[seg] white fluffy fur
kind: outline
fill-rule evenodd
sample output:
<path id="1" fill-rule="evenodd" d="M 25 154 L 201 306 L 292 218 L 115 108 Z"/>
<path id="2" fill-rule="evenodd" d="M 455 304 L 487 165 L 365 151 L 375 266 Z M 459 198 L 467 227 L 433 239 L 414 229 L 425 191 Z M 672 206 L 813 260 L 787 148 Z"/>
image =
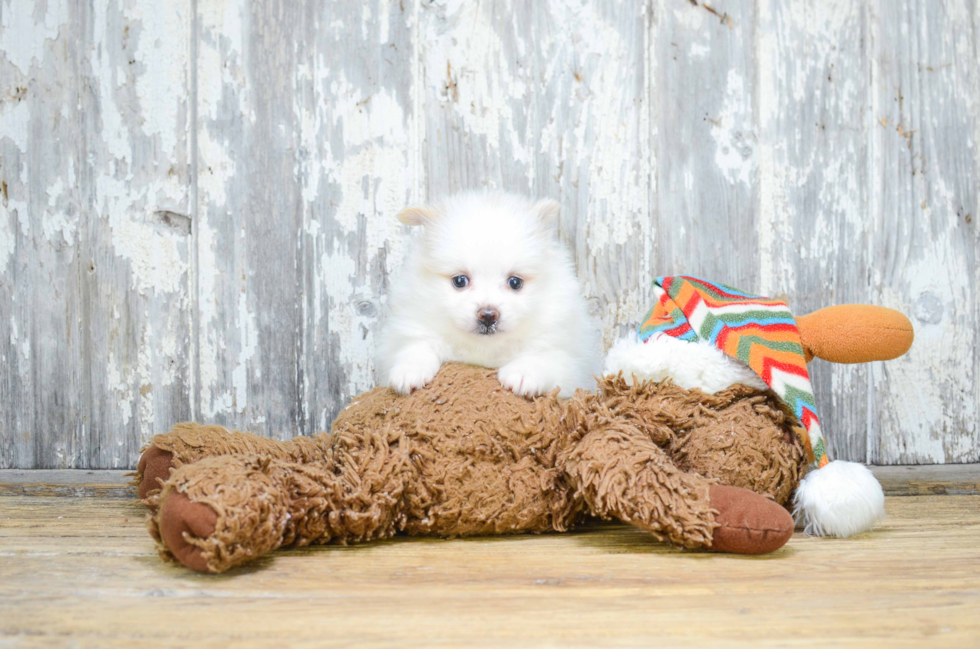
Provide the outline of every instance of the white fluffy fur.
<path id="1" fill-rule="evenodd" d="M 658 335 L 645 342 L 637 341 L 635 334 L 619 339 L 608 352 L 603 371 L 605 375 L 615 374 L 621 371 L 628 380 L 635 375 L 638 380 L 662 381 L 669 378 L 682 387 L 688 389 L 698 388 L 706 392 L 714 393 L 739 383 L 762 389 L 768 387 L 756 373 L 744 364 L 730 357 L 709 343 L 701 341 L 695 342 L 684 341 L 667 335 Z"/>
<path id="2" fill-rule="evenodd" d="M 562 396 L 569 396 L 579 387 L 594 389 L 593 373 L 598 369 L 600 355 L 597 331 L 592 324 L 574 272 L 571 257 L 558 240 L 554 221 L 559 205 L 553 201 L 532 202 L 511 194 L 463 193 L 434 206 L 407 209 L 399 216 L 403 223 L 422 226 L 422 231 L 389 293 L 389 312 L 381 343 L 379 364 L 389 386 L 403 394 L 428 384 L 443 363 L 454 361 L 499 368 L 498 377 L 506 387 L 526 397 L 541 394 L 560 386 Z M 493 334 L 480 334 L 477 312 L 488 307 L 498 310 L 499 317 Z M 453 286 L 452 277 L 466 274 L 470 284 L 461 290 Z M 521 277 L 525 284 L 517 292 L 508 286 L 509 277 Z"/>
<path id="3" fill-rule="evenodd" d="M 811 471 L 801 482 L 795 494 L 794 515 L 798 524 L 802 524 L 806 534 L 817 536 L 832 536 L 844 538 L 872 529 L 878 521 L 885 516 L 883 491 L 880 484 L 868 468 L 858 463 L 836 460 L 817 470 Z"/>

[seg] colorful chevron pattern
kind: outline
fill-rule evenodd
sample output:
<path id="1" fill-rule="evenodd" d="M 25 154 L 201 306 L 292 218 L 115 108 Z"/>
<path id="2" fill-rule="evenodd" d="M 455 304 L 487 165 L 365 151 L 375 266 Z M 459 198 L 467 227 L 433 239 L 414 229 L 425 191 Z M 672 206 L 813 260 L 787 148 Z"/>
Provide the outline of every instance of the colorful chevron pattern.
<path id="1" fill-rule="evenodd" d="M 799 332 L 788 306 L 780 301 L 743 292 L 725 285 L 687 276 L 659 277 L 653 284 L 657 301 L 638 329 L 638 339 L 643 342 L 660 335 L 667 335 L 690 341 L 707 341 L 728 355 L 744 363 L 757 373 L 787 405 L 802 425 L 800 432 L 812 462 L 817 468 L 826 465 L 829 461 L 821 432 Z"/>

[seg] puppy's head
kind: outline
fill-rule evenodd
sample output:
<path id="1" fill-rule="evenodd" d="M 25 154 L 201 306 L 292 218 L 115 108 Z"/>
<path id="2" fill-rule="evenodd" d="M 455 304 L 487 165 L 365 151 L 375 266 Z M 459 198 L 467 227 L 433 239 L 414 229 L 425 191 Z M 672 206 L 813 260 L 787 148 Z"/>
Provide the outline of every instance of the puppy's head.
<path id="1" fill-rule="evenodd" d="M 398 216 L 405 224 L 423 227 L 420 270 L 426 303 L 457 330 L 473 336 L 506 336 L 533 325 L 533 316 L 546 292 L 549 276 L 561 261 L 556 253 L 558 248 L 555 232 L 555 221 L 559 208 L 557 201 L 545 200 L 533 203 L 521 197 L 508 194 L 467 193 L 453 197 L 437 205 L 406 208 Z"/>

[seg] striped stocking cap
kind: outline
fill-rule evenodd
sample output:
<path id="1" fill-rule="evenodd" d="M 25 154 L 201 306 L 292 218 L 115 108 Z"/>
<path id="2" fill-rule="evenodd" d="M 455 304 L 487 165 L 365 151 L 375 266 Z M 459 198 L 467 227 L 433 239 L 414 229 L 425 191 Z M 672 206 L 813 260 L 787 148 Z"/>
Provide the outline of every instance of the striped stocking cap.
<path id="1" fill-rule="evenodd" d="M 809 460 L 815 468 L 824 467 L 829 461 L 819 423 L 799 332 L 790 310 L 784 302 L 743 292 L 725 285 L 687 276 L 658 277 L 653 285 L 657 302 L 645 317 L 637 332 L 638 338 L 642 343 L 658 335 L 667 335 L 684 340 L 708 342 L 729 356 L 749 366 L 780 397 L 802 426 L 797 428 L 806 448 Z"/>

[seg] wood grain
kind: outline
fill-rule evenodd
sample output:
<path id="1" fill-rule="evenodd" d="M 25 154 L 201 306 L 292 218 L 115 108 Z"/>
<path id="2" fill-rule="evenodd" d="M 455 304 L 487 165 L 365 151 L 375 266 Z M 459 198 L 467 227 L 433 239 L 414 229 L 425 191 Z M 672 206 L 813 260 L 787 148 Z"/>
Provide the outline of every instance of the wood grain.
<path id="1" fill-rule="evenodd" d="M 657 156 L 652 135 L 650 28 L 654 16 L 651 7 L 639 2 L 574 2 L 535 3 L 530 41 L 533 46 L 535 132 L 532 137 L 533 193 L 561 200 L 560 235 L 573 252 L 584 294 L 588 297 L 607 346 L 636 325 L 636 320 L 649 308 L 652 280 L 655 276 L 658 242 L 652 189 Z"/>
<path id="2" fill-rule="evenodd" d="M 200 4 L 201 44 L 199 63 L 201 219 L 197 269 L 199 308 L 199 418 L 283 438 L 327 430 L 334 415 L 350 396 L 374 387 L 373 346 L 387 278 L 400 263 L 402 230 L 393 217 L 411 199 L 412 107 L 411 8 L 380 2 L 369 5 L 334 2 L 307 6 L 264 3 Z"/>
<path id="3" fill-rule="evenodd" d="M 898 496 L 941 495 L 980 495 L 980 464 L 958 464 L 956 465 L 892 466 L 882 466 L 870 467 L 875 476 L 880 482 L 887 497 Z"/>
<path id="4" fill-rule="evenodd" d="M 753 0 L 734 0 L 713 5 L 662 0 L 654 20 L 652 92 L 658 103 L 651 116 L 655 123 L 653 136 L 657 152 L 657 211 L 659 216 L 657 275 L 693 274 L 740 287 L 759 287 L 758 176 L 759 119 L 756 103 L 758 77 L 755 47 L 758 26 L 757 3 Z"/>
<path id="5" fill-rule="evenodd" d="M 3 3 L 0 35 L 0 355 L 4 368 L 0 378 L 0 467 L 129 467 L 148 436 L 189 415 L 190 357 L 187 353 L 192 305 L 188 287 L 190 180 L 191 174 L 189 24 L 190 0 L 167 3 Z"/>
<path id="6" fill-rule="evenodd" d="M 872 74 L 874 96 L 874 172 L 873 181 L 871 293 L 876 302 L 908 312 L 916 328 L 916 341 L 907 356 L 873 369 L 871 389 L 877 397 L 868 432 L 875 441 L 869 457 L 875 463 L 973 462 L 980 458 L 980 371 L 980 291 L 980 231 L 976 217 L 980 211 L 980 72 L 976 63 L 980 40 L 978 4 L 961 0 L 937 5 L 926 0 L 905 0 L 878 6 Z"/>
<path id="7" fill-rule="evenodd" d="M 877 530 L 846 541 L 795 536 L 783 550 L 766 557 L 737 557 L 673 550 L 626 526 L 597 526 L 569 534 L 483 538 L 453 541 L 396 539 L 387 543 L 284 551 L 222 576 L 199 575 L 159 560 L 153 552 L 140 507 L 120 500 L 0 497 L 0 637 L 16 646 L 132 646 L 133 641 L 161 646 L 367 646 L 582 647 L 631 646 L 811 646 L 972 647 L 980 637 L 980 495 L 889 499 L 887 521 Z"/>
<path id="8" fill-rule="evenodd" d="M 868 109 L 872 88 L 867 82 L 870 54 L 866 39 L 871 17 L 867 3 L 855 0 L 809 4 L 771 0 L 762 11 L 758 55 L 760 78 L 759 110 L 761 115 L 759 236 L 760 240 L 760 287 L 763 294 L 784 296 L 799 313 L 808 313 L 827 305 L 871 301 L 866 270 L 871 262 L 869 248 L 869 154 L 870 115 Z M 868 461 L 869 393 L 869 365 L 836 365 L 818 360 L 808 365 L 831 456 Z"/>
<path id="9" fill-rule="evenodd" d="M 122 498 L 132 500 L 136 498 L 135 487 L 131 486 L 132 472 L 115 470 L 94 470 L 62 469 L 46 470 L 0 469 L 0 496 L 42 496 Z M 980 464 L 957 464 L 953 465 L 937 465 L 873 466 L 869 467 L 882 486 L 887 497 L 927 495 L 980 495 Z"/>
<path id="10" fill-rule="evenodd" d="M 976 66 L 980 13 L 975 0 L 830 0 L 816 4 L 776 0 L 586 0 L 447 2 L 429 0 L 303 3 L 201 0 L 68 3 L 37 0 L 0 1 L 0 468 L 132 468 L 142 441 L 183 419 L 214 421 L 280 438 L 324 430 L 348 398 L 375 385 L 374 340 L 384 316 L 388 280 L 398 269 L 410 234 L 392 218 L 402 206 L 464 188 L 503 188 L 561 200 L 560 234 L 574 252 L 580 278 L 607 345 L 632 327 L 648 307 L 651 280 L 659 274 L 691 273 L 784 298 L 800 313 L 835 303 L 870 301 L 900 309 L 914 319 L 916 343 L 904 359 L 865 366 L 811 365 L 819 410 L 832 455 L 880 464 L 980 461 L 980 231 L 980 72 Z"/>

